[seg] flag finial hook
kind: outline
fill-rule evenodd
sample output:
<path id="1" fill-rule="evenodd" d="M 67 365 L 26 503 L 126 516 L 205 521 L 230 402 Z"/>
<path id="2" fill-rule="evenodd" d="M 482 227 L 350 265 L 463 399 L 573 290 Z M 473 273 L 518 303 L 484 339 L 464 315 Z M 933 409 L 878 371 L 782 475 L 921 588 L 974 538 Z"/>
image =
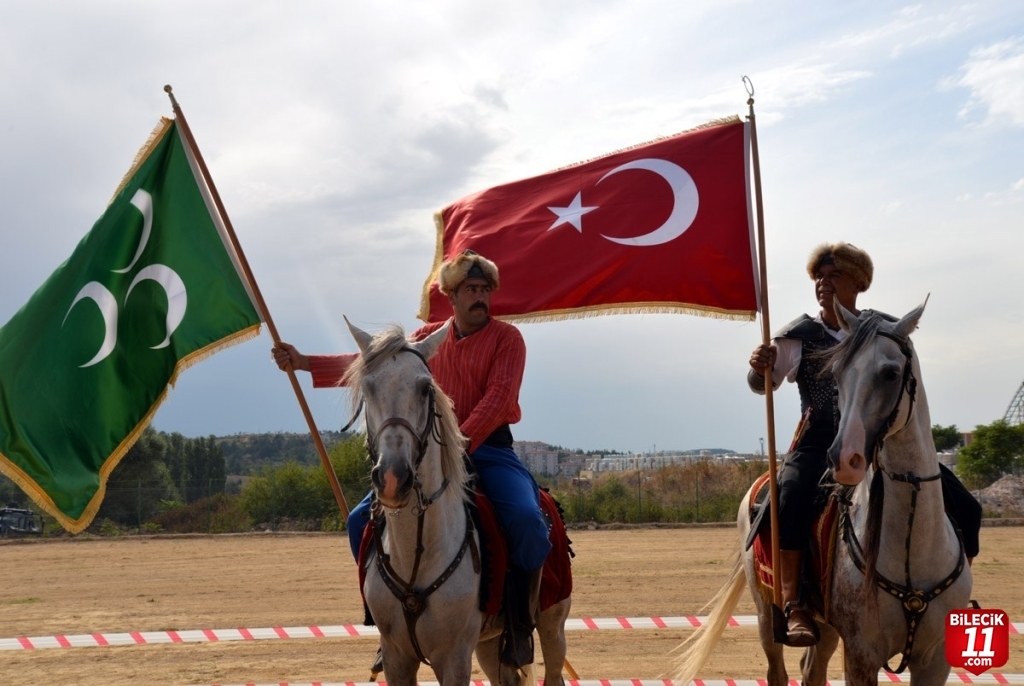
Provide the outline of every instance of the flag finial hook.
<path id="1" fill-rule="evenodd" d="M 753 105 L 754 88 L 751 80 L 748 76 L 744 75 L 742 78 L 744 85 L 749 97 L 747 105 Z"/>

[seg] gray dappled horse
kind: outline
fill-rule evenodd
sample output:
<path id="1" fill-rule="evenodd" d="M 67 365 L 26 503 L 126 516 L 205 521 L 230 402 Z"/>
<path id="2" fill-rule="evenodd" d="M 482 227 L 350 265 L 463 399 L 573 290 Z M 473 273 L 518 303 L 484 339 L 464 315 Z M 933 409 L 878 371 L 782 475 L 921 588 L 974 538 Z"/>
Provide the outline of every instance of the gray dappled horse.
<path id="1" fill-rule="evenodd" d="M 829 466 L 840 489 L 840 521 L 834 557 L 828 624 L 819 621 L 821 642 L 805 650 L 800 662 L 804 686 L 822 686 L 826 681 L 828 663 L 841 637 L 844 643 L 844 669 L 848 686 L 877 685 L 879 672 L 892 656 L 901 656 L 896 672 L 908 666 L 914 686 L 945 685 L 951 666 L 945 661 L 944 624 L 948 611 L 968 606 L 973 581 L 959 538 L 945 512 L 928 407 L 917 358 L 909 338 L 924 310 L 923 304 L 898 320 L 871 311 L 857 317 L 836 304 L 847 338 L 827 354 L 838 385 L 840 421 L 837 437 L 828 451 Z M 677 678 L 686 681 L 694 678 L 715 647 L 747 581 L 757 607 L 760 641 L 768 661 L 767 679 L 770 686 L 785 686 L 788 680 L 782 646 L 773 640 L 771 607 L 760 594 L 752 547 L 740 555 L 730 579 L 709 604 L 715 606 L 704 625 L 682 645 Z M 740 505 L 738 523 L 741 552 L 749 530 L 749 492 Z"/>
<path id="2" fill-rule="evenodd" d="M 420 662 L 430 665 L 442 686 L 470 683 L 474 648 L 481 668 L 495 686 L 535 683 L 532 668 L 521 671 L 499 664 L 499 641 L 504 619 L 484 615 L 479 608 L 479 538 L 468 512 L 464 486 L 468 477 L 463 460 L 463 439 L 449 398 L 434 384 L 427 362 L 447 335 L 447 324 L 420 342 L 407 341 L 397 326 L 374 337 L 348 324 L 362 354 L 345 377 L 352 391 L 354 407 L 364 401 L 368 448 L 374 463 L 371 478 L 379 509 L 374 515 L 386 517 L 386 526 L 379 542 L 385 555 L 376 551 L 368 556 L 363 595 L 380 632 L 385 677 L 390 686 L 415 685 Z M 545 683 L 558 686 L 566 653 L 564 626 L 571 602 L 568 598 L 540 613 L 537 629 L 546 666 Z"/>

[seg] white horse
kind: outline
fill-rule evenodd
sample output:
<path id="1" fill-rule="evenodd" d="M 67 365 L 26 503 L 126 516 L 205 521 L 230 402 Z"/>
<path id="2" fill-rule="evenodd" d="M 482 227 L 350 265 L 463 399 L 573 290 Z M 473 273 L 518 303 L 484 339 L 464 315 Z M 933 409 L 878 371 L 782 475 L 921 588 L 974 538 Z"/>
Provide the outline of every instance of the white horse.
<path id="1" fill-rule="evenodd" d="M 450 400 L 433 381 L 427 362 L 447 335 L 446 325 L 420 342 L 409 342 L 397 326 L 374 337 L 348 324 L 362 354 L 346 375 L 355 406 L 364 401 L 368 445 L 374 465 L 370 476 L 378 505 L 372 517 L 387 519 L 382 535 L 378 528 L 372 554 L 367 557 L 363 595 L 380 632 L 384 669 L 388 684 L 414 686 L 421 662 L 430 666 L 442 686 L 470 683 L 474 648 L 480 665 L 492 684 L 507 686 L 535 683 L 533 669 L 517 670 L 499 664 L 499 642 L 504 620 L 480 612 L 480 542 L 469 512 L 464 487 L 468 477 L 463 457 L 463 439 Z M 537 626 L 546 667 L 545 683 L 559 685 L 566 652 L 564 625 L 571 602 L 568 598 L 541 612 Z"/>
<path id="2" fill-rule="evenodd" d="M 945 511 L 928 407 L 917 358 L 909 337 L 923 313 L 924 304 L 897 321 L 877 313 L 852 314 L 836 304 L 847 338 L 827 354 L 839 391 L 840 426 L 827 455 L 833 476 L 840 486 L 840 519 L 827 612 L 828 624 L 817 617 L 822 641 L 806 649 L 800 662 L 804 686 L 824 685 L 829 660 L 842 637 L 846 683 L 851 686 L 877 685 L 879 672 L 894 655 L 901 658 L 894 672 L 909 667 L 914 686 L 945 685 L 951 666 L 945 661 L 944 624 L 948 611 L 968 606 L 973 581 L 960 541 Z M 757 607 L 760 641 L 768 661 L 767 681 L 770 686 L 785 686 L 788 681 L 781 644 L 773 642 L 771 600 L 759 586 L 752 549 L 742 552 L 750 528 L 749 493 L 739 508 L 740 554 L 730 579 L 708 605 L 715 605 L 706 623 L 682 645 L 677 678 L 685 683 L 694 678 L 709 656 L 736 605 L 746 579 Z"/>

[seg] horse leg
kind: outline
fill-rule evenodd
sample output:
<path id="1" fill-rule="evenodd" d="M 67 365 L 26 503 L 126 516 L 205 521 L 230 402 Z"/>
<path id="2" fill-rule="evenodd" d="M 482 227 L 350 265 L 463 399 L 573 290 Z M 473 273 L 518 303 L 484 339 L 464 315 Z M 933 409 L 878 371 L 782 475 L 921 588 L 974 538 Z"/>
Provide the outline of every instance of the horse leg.
<path id="1" fill-rule="evenodd" d="M 749 550 L 743 554 L 743 566 L 747 583 L 757 611 L 759 641 L 768 662 L 768 669 L 766 675 L 766 679 L 769 686 L 788 686 L 788 674 L 784 660 L 783 645 L 774 641 L 773 621 L 771 607 L 761 594 L 757 573 L 754 568 L 753 552 Z"/>
<path id="2" fill-rule="evenodd" d="M 945 659 L 945 642 L 940 642 L 933 647 L 920 653 L 914 652 L 909 666 L 914 686 L 940 686 L 947 683 L 951 666 Z"/>
<path id="3" fill-rule="evenodd" d="M 807 648 L 802 655 L 800 662 L 803 686 L 824 686 L 827 680 L 827 671 L 830 660 L 839 642 L 839 633 L 832 628 L 819 622 L 819 628 L 821 635 L 821 640 L 815 645 Z"/>
<path id="4" fill-rule="evenodd" d="M 420 663 L 417 657 L 401 651 L 396 644 L 382 637 L 381 646 L 385 669 L 385 677 L 389 686 L 414 686 L 417 682 L 417 675 Z"/>
<path id="5" fill-rule="evenodd" d="M 432 666 L 440 686 L 461 686 L 469 683 L 472 672 L 472 646 L 466 649 L 458 649 L 442 652 L 433 659 Z M 390 677 L 388 683 L 390 684 Z"/>
<path id="6" fill-rule="evenodd" d="M 846 686 L 877 686 L 880 665 L 867 658 L 862 651 L 851 645 L 849 641 L 844 641 L 844 669 Z"/>
<path id="7" fill-rule="evenodd" d="M 540 614 L 537 630 L 539 635 L 545 668 L 544 678 L 545 686 L 561 686 L 565 683 L 562 679 L 562 671 L 566 656 L 567 648 L 564 626 L 571 607 L 571 597 L 566 599 L 548 608 Z"/>
<path id="8" fill-rule="evenodd" d="M 788 673 L 786 669 L 783 652 L 783 644 L 775 643 L 770 610 L 759 607 L 758 612 L 758 631 L 760 643 L 768 662 L 768 669 L 766 675 L 768 686 L 786 686 L 788 682 Z"/>
<path id="9" fill-rule="evenodd" d="M 496 631 L 488 631 L 489 638 L 481 638 L 476 647 L 475 654 L 481 669 L 487 677 L 489 682 L 496 685 L 500 683 L 499 676 L 499 650 L 501 631 L 500 625 Z"/>

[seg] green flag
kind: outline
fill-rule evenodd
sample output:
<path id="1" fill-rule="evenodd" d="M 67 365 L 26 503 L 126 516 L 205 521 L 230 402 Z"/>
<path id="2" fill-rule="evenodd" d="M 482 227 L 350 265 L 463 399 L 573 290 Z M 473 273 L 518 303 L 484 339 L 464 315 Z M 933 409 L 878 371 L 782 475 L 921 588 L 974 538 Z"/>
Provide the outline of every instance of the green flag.
<path id="1" fill-rule="evenodd" d="M 99 509 L 108 477 L 151 420 L 180 371 L 224 347 L 258 335 L 261 319 L 235 255 L 194 160 L 174 121 L 163 118 L 105 212 L 73 252 L 0 331 L 0 469 L 72 534 L 86 529 Z"/>

